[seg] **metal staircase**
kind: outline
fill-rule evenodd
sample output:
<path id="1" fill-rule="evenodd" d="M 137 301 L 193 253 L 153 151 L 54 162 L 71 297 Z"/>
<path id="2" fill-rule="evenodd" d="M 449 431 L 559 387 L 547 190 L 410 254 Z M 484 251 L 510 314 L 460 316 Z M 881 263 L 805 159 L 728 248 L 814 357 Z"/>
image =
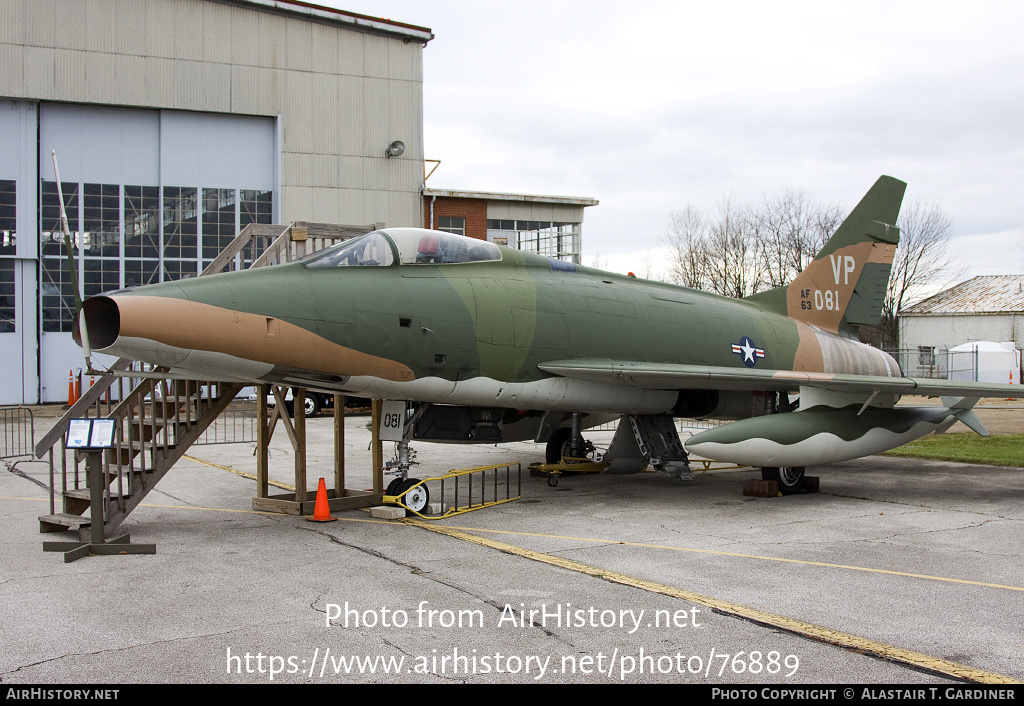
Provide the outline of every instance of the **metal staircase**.
<path id="1" fill-rule="evenodd" d="M 34 447 L 37 459 L 48 455 L 50 470 L 50 514 L 39 517 L 40 533 L 77 531 L 83 541 L 97 536 L 92 529 L 92 517 L 103 516 L 103 537 L 109 540 L 122 522 L 234 399 L 244 384 L 166 378 L 167 368 L 146 369 L 126 359 L 120 359 L 75 403 Z M 298 222 L 288 225 L 249 224 L 199 276 L 289 262 L 337 242 L 383 227 L 379 224 L 347 226 Z M 104 418 L 117 420 L 114 447 L 102 452 L 102 515 L 94 513 L 84 466 L 86 453 L 74 453 L 69 466 L 65 439 L 71 419 Z"/>

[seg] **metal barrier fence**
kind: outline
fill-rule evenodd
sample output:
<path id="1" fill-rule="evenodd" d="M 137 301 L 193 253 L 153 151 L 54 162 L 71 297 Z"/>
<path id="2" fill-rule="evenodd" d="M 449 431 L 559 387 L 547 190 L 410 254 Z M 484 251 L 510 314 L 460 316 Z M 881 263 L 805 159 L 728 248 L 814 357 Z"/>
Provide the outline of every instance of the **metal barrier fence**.
<path id="1" fill-rule="evenodd" d="M 394 497 L 385 495 L 384 502 L 397 504 L 423 519 L 441 519 L 517 500 L 521 497 L 522 467 L 519 462 L 463 469 L 453 469 L 443 476 L 426 478 Z M 441 515 L 425 515 L 406 504 L 406 497 L 412 497 L 417 487 L 426 485 L 429 480 L 430 502 L 441 504 Z"/>
<path id="2" fill-rule="evenodd" d="M 721 420 L 677 418 L 676 421 L 677 430 L 682 434 L 693 434 L 703 430 L 713 428 L 727 422 Z M 584 433 L 587 431 L 616 431 L 619 419 L 593 427 L 588 428 Z"/>
<path id="3" fill-rule="evenodd" d="M 2 407 L 0 411 L 0 455 L 0 459 L 14 458 L 24 456 L 31 456 L 33 452 L 34 436 L 34 418 L 31 410 L 23 407 Z"/>
<path id="4" fill-rule="evenodd" d="M 256 428 L 257 406 L 256 402 L 239 396 L 215 419 L 194 444 L 205 445 L 239 443 L 256 443 Z"/>

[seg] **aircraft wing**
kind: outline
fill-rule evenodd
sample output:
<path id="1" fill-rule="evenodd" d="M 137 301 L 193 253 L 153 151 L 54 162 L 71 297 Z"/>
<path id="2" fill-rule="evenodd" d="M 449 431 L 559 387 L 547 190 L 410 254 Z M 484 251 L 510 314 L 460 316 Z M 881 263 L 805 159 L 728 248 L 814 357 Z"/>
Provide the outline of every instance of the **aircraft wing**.
<path id="1" fill-rule="evenodd" d="M 1011 397 L 1024 396 L 1024 388 L 1020 385 L 970 382 L 938 379 L 876 376 L 681 364 L 621 361 L 608 359 L 575 359 L 545 362 L 537 366 L 543 371 L 560 376 L 597 382 L 613 383 L 649 389 L 701 389 L 775 391 L 795 390 L 804 385 L 838 392 L 936 396 L 987 397 Z"/>

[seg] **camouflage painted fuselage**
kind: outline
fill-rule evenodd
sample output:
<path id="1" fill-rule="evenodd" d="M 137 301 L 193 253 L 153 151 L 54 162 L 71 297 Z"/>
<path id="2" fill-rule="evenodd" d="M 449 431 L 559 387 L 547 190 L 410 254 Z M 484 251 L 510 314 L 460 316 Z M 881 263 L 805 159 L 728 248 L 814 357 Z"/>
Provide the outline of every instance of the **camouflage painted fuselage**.
<path id="1" fill-rule="evenodd" d="M 734 368 L 738 371 L 798 371 L 823 374 L 899 375 L 894 361 L 879 351 L 751 303 L 577 266 L 503 247 L 500 261 L 355 267 L 314 267 L 300 263 L 143 287 L 90 300 L 86 316 L 97 349 L 175 369 L 248 381 L 290 382 L 368 396 L 519 408 L 658 413 L 671 411 L 679 401 L 677 390 L 574 379 L 546 372 L 540 366 L 553 361 L 599 361 Z M 116 304 L 117 330 L 110 327 L 111 303 Z M 717 387 L 693 381 L 689 388 Z"/>
<path id="2" fill-rule="evenodd" d="M 686 448 L 719 460 L 787 466 L 833 461 L 876 452 L 961 420 L 983 430 L 969 410 L 980 396 L 1011 396 L 1014 386 L 904 378 L 891 356 L 849 338 L 855 325 L 878 322 L 900 231 L 895 226 L 906 184 L 885 175 L 875 183 L 808 266 L 790 285 L 739 300 L 582 267 L 458 236 L 419 229 L 385 229 L 330 247 L 299 263 L 167 283 L 93 297 L 83 305 L 93 350 L 165 366 L 178 376 L 303 386 L 369 397 L 421 402 L 438 413 L 438 429 L 453 421 L 458 433 L 439 432 L 432 438 L 463 440 L 529 438 L 544 440 L 572 413 L 589 414 L 589 424 L 609 415 L 635 415 L 634 434 L 655 434 L 664 415 L 743 420 L 690 438 Z M 900 394 L 950 395 L 940 412 L 892 407 Z M 799 390 L 799 412 L 795 405 L 781 392 Z"/>

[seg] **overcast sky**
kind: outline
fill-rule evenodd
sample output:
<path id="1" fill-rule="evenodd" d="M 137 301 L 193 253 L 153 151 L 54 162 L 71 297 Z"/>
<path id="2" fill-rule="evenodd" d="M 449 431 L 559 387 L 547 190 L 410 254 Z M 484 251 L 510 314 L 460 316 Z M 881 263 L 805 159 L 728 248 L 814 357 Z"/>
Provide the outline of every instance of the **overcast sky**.
<path id="1" fill-rule="evenodd" d="M 593 197 L 601 204 L 586 209 L 583 230 L 584 263 L 592 263 L 598 254 L 607 270 L 641 269 L 644 255 L 657 262 L 670 212 L 690 204 L 710 211 L 726 196 L 749 203 L 790 190 L 850 208 L 882 173 L 908 182 L 906 201 L 938 203 L 953 221 L 955 241 L 972 275 L 1024 272 L 1024 41 L 1024 4 L 1013 2 L 671 2 L 400 0 L 330 0 L 321 4 L 431 28 L 436 37 L 424 49 L 424 133 L 426 157 L 444 160 L 429 182 L 431 187 Z"/>

